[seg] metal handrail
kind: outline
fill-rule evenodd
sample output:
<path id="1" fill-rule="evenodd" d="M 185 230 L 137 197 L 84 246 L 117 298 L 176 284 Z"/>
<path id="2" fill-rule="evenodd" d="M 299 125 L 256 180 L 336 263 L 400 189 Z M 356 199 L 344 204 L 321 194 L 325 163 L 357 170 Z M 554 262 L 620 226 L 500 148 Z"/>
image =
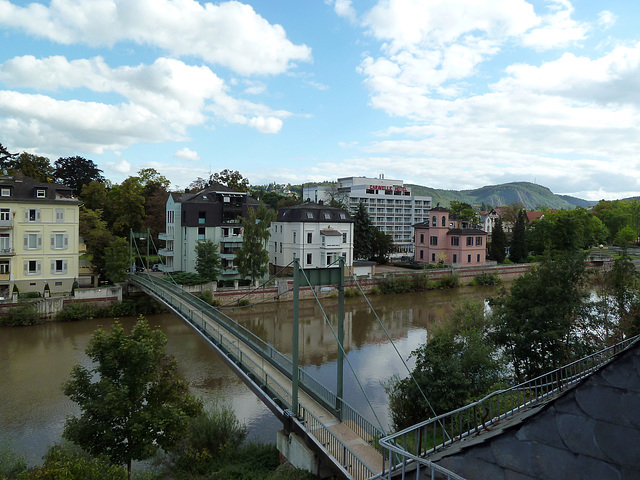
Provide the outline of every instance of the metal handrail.
<path id="1" fill-rule="evenodd" d="M 236 360 L 253 372 L 252 380 L 275 394 L 287 410 L 292 408 L 291 393 L 258 364 L 250 358 L 243 356 L 238 343 L 228 339 L 220 330 L 216 330 L 218 338 L 213 337 L 204 319 L 205 315 L 217 325 L 230 331 L 257 354 L 273 365 L 272 360 L 280 364 L 284 363 L 289 365 L 288 372 L 277 369 L 291 380 L 291 361 L 271 346 L 226 315 L 202 300 L 171 285 L 158 285 L 150 279 L 138 275 L 133 278 L 164 300 L 168 302 L 184 314 L 184 304 L 199 308 L 191 310 L 187 307 L 188 315 L 184 317 L 203 333 L 223 348 L 229 357 Z M 363 461 L 304 406 L 299 403 L 300 415 L 304 424 L 311 417 L 318 432 L 314 430 L 313 435 L 324 443 L 326 442 L 316 434 L 321 432 L 324 437 L 330 437 L 328 445 L 341 446 L 343 457 L 348 458 L 348 463 L 342 462 L 343 467 L 349 466 L 359 475 L 353 478 L 369 478 L 377 473 L 365 465 Z M 382 437 L 383 433 L 360 415 L 344 401 L 341 406 L 351 421 L 370 437 L 368 440 L 372 447 L 375 440 Z M 315 389 L 322 389 L 332 395 L 337 405 L 337 399 L 335 395 L 300 369 L 301 377 L 314 384 Z M 196 311 L 202 319 L 200 324 L 192 317 Z M 180 299 L 179 304 L 173 298 Z M 258 347 L 258 343 L 262 345 L 264 349 Z M 276 392 L 272 386 L 278 387 Z M 253 364 L 253 368 L 248 363 Z"/>
<path id="2" fill-rule="evenodd" d="M 452 475 L 448 478 L 459 478 L 423 457 L 436 452 L 475 433 L 490 429 L 491 425 L 515 415 L 525 409 L 539 403 L 543 399 L 555 395 L 581 380 L 610 361 L 616 355 L 640 339 L 640 335 L 631 338 L 550 372 L 510 388 L 494 392 L 475 402 L 460 408 L 424 421 L 381 439 L 379 443 L 389 454 L 384 456 L 385 460 L 391 457 L 392 452 L 398 457 L 403 459 L 400 464 L 394 465 L 389 460 L 387 473 L 391 479 L 391 472 L 399 468 L 404 468 L 408 459 L 433 470 Z"/>

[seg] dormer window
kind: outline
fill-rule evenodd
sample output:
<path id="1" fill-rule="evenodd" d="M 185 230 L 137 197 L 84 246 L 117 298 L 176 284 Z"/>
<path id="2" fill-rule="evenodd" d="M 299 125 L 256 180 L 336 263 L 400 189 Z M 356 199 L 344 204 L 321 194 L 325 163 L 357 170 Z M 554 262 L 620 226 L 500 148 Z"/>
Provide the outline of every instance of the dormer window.
<path id="1" fill-rule="evenodd" d="M 45 198 L 46 196 L 46 190 L 44 189 L 36 189 L 36 197 L 39 198 Z"/>
<path id="2" fill-rule="evenodd" d="M 313 216 L 312 212 L 306 212 L 307 219 L 308 218 L 313 218 Z"/>
<path id="3" fill-rule="evenodd" d="M 2 187 L 0 190 L 0 195 L 4 197 L 12 196 L 11 195 L 11 189 L 6 187 Z"/>

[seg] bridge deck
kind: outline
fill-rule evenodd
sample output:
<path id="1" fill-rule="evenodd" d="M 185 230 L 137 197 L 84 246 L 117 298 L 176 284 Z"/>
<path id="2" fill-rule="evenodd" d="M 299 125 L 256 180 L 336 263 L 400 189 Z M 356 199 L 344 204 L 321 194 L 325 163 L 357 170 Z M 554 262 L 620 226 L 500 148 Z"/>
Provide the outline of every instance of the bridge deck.
<path id="1" fill-rule="evenodd" d="M 210 341 L 225 357 L 227 361 L 256 394 L 280 419 L 284 419 L 290 412 L 292 401 L 292 389 L 291 372 L 284 371 L 282 367 L 275 364 L 241 334 L 236 324 L 220 319 L 194 296 L 163 282 L 152 281 L 136 276 L 131 279 L 150 294 L 168 306 Z M 306 435 L 313 437 L 309 443 L 324 451 L 320 453 L 325 455 L 334 465 L 341 477 L 364 480 L 382 472 L 383 466 L 383 457 L 373 446 L 377 440 L 357 422 L 350 419 L 343 421 L 320 401 L 307 391 L 301 388 L 298 393 L 299 408 L 297 420 Z"/>

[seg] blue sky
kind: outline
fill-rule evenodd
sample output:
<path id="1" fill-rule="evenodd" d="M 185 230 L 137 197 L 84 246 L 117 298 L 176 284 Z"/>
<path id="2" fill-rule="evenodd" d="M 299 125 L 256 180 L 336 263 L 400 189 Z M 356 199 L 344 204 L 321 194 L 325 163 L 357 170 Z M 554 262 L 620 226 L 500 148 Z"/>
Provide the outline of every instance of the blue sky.
<path id="1" fill-rule="evenodd" d="M 513 181 L 533 181 L 556 192 L 594 200 L 640 195 L 640 7 L 627 0 L 594 1 L 590 0 L 269 0 L 218 2 L 187 0 L 60 0 L 33 2 L 0 1 L 0 142 L 12 152 L 29 152 L 56 158 L 77 155 L 93 160 L 115 184 L 143 168 L 153 167 L 172 181 L 174 188 L 186 188 L 193 180 L 227 168 L 240 171 L 252 184 L 313 182 L 345 176 L 379 176 L 435 187 L 460 190 Z"/>

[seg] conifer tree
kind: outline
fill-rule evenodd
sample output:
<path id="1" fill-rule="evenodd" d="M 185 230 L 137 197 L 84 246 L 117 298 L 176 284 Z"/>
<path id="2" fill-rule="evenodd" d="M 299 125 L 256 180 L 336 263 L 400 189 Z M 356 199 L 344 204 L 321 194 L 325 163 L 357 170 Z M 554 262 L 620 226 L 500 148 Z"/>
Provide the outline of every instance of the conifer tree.
<path id="1" fill-rule="evenodd" d="M 491 241 L 489 249 L 489 255 L 491 259 L 497 261 L 498 263 L 502 263 L 506 256 L 505 252 L 507 244 L 507 240 L 506 235 L 503 229 L 501 219 L 497 219 L 491 234 Z"/>
<path id="2" fill-rule="evenodd" d="M 513 231 L 513 236 L 510 247 L 510 252 L 509 257 L 512 262 L 519 263 L 525 262 L 527 258 L 525 229 L 526 227 L 526 215 L 524 210 L 520 210 L 517 216 Z"/>

